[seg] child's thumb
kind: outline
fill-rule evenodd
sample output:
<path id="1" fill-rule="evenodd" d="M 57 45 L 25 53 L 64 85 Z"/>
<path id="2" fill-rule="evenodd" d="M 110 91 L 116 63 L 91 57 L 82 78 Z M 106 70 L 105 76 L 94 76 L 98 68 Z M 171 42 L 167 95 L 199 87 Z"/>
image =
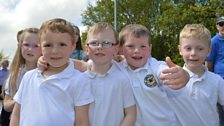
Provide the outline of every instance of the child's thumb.
<path id="1" fill-rule="evenodd" d="M 170 57 L 166 57 L 165 62 L 166 60 L 166 62 L 169 67 L 169 68 L 174 67 L 177 65 L 175 64 L 174 64 Z"/>

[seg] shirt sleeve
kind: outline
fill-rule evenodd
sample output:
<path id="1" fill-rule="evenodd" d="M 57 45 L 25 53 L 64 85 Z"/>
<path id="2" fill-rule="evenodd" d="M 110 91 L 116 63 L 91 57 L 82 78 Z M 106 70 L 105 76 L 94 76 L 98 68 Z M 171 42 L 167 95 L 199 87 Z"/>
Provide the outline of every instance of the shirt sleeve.
<path id="1" fill-rule="evenodd" d="M 127 79 L 123 82 L 125 83 L 122 90 L 124 91 L 122 91 L 123 95 L 124 103 L 124 108 L 127 108 L 132 106 L 135 105 L 135 100 L 133 92 L 131 85 L 131 81 L 128 79 Z"/>
<path id="2" fill-rule="evenodd" d="M 219 85 L 218 90 L 219 98 L 218 96 L 218 101 L 224 108 L 224 80 L 220 77 Z"/>
<path id="3" fill-rule="evenodd" d="M 6 81 L 4 89 L 6 95 L 10 95 L 10 83 L 9 85 L 10 82 L 11 74 L 10 74 Z"/>
<path id="4" fill-rule="evenodd" d="M 26 79 L 27 81 L 26 76 L 24 76 L 20 84 L 19 88 L 16 93 L 14 97 L 12 98 L 19 104 L 23 103 L 22 102 L 22 94 L 25 87 L 24 86 L 27 82 L 26 83 Z"/>
<path id="5" fill-rule="evenodd" d="M 75 95 L 74 93 L 74 102 L 75 106 L 82 106 L 90 103 L 94 101 L 93 96 L 91 90 L 91 84 L 89 79 L 83 74 L 83 76 L 80 76 L 77 82 L 77 84 L 74 91 Z M 83 81 L 84 80 L 86 81 Z"/>

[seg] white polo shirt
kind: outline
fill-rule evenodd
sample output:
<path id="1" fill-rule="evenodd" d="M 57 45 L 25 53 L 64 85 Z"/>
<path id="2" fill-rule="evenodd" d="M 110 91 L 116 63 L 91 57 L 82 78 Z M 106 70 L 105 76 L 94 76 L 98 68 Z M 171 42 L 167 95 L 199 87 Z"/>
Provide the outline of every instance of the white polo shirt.
<path id="1" fill-rule="evenodd" d="M 177 125 L 175 113 L 170 104 L 169 98 L 168 98 L 166 90 L 168 87 L 164 85 L 163 84 L 159 79 L 160 74 L 163 69 L 167 68 L 166 62 L 158 61 L 154 58 L 150 57 L 147 62 L 144 66 L 135 70 L 132 70 L 128 65 L 126 61 L 124 61 L 120 63 L 123 67 L 129 76 L 132 82 L 132 86 L 134 94 L 136 100 L 137 110 L 137 120 L 135 126 L 175 126 Z"/>
<path id="2" fill-rule="evenodd" d="M 86 76 L 82 76 L 83 84 L 84 85 L 90 83 L 91 83 L 93 96 L 94 96 L 94 102 L 90 104 L 89 114 L 90 120 L 90 125 L 93 126 L 120 126 L 121 123 L 124 118 L 124 109 L 132 106 L 136 104 L 135 103 L 134 97 L 130 83 L 130 81 L 127 76 L 123 73 L 114 61 L 111 67 L 107 72 L 105 75 L 100 75 L 89 71 L 85 72 Z"/>
<path id="3" fill-rule="evenodd" d="M 81 74 L 79 71 L 74 69 L 74 65 L 70 60 L 68 67 L 61 72 L 57 74 L 51 76 L 47 78 L 44 78 L 41 73 L 41 72 L 36 69 L 30 71 L 25 74 L 22 80 L 18 91 L 14 97 L 14 100 L 21 105 L 20 116 L 20 126 L 70 126 L 74 125 L 75 120 L 75 115 L 74 110 L 75 106 L 81 106 L 93 102 L 93 98 L 91 94 L 90 85 L 86 84 L 84 85 L 77 80 Z"/>
<path id="4" fill-rule="evenodd" d="M 221 104 L 222 105 L 224 105 L 224 80 L 218 75 L 208 71 L 206 67 L 204 74 L 200 77 L 197 75 L 193 73 L 185 67 L 183 68 L 188 72 L 190 76 L 190 79 L 186 86 L 183 88 L 184 90 L 181 95 L 172 98 L 172 104 L 174 108 L 178 118 L 180 121 L 182 126 L 217 126 L 220 124 L 219 123 L 216 106 L 217 102 Z"/>

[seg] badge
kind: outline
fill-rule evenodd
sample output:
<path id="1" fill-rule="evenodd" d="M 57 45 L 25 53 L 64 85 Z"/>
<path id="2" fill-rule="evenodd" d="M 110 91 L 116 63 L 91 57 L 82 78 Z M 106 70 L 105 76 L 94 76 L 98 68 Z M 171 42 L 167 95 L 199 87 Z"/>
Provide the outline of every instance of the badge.
<path id="1" fill-rule="evenodd" d="M 150 74 L 146 75 L 146 77 L 144 78 L 144 82 L 147 87 L 154 87 L 158 84 L 157 83 L 153 75 L 151 74 Z"/>

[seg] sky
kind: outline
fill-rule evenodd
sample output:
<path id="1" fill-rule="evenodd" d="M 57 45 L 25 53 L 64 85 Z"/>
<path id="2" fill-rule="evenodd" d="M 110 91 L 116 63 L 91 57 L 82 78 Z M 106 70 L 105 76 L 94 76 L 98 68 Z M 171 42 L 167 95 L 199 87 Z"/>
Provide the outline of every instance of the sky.
<path id="1" fill-rule="evenodd" d="M 82 25 L 81 20 L 81 14 L 86 8 L 88 4 L 92 4 L 93 5 L 95 4 L 95 0 L 42 0 L 44 1 L 38 0 L 0 0 L 0 12 L 1 16 L 0 21 L 0 50 L 3 54 L 4 56 L 8 56 L 11 61 L 13 57 L 17 47 L 16 35 L 19 30 L 30 27 L 35 27 L 39 28 L 43 22 L 49 19 L 56 18 L 63 18 L 71 22 L 79 27 L 82 32 L 86 28 Z"/>

